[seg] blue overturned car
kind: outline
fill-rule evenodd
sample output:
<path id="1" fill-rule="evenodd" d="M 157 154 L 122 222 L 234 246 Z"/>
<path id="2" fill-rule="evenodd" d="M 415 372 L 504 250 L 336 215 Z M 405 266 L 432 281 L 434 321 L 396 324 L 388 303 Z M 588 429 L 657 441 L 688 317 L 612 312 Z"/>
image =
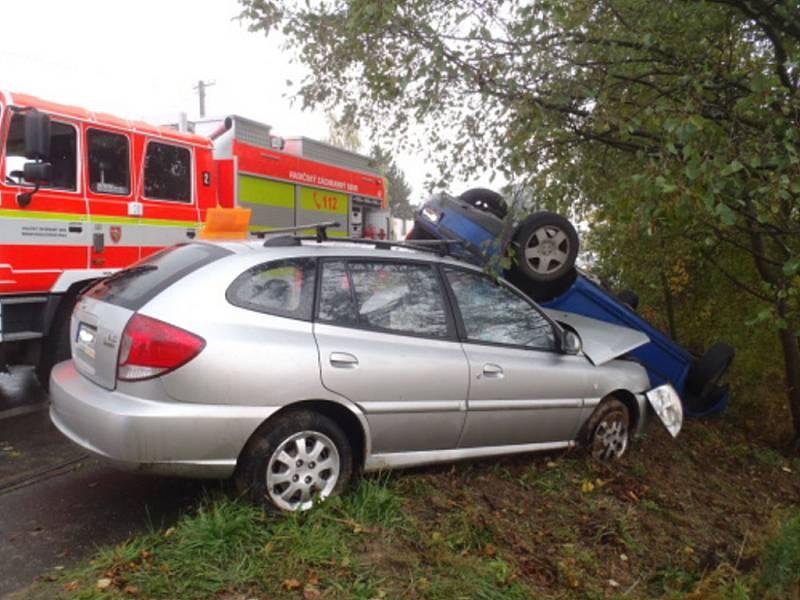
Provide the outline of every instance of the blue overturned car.
<path id="1" fill-rule="evenodd" d="M 615 295 L 597 280 L 575 266 L 579 243 L 577 231 L 564 216 L 544 211 L 536 212 L 519 221 L 507 219 L 508 208 L 502 196 L 488 189 L 474 188 L 458 196 L 436 194 L 416 211 L 413 227 L 406 240 L 453 240 L 448 245 L 448 252 L 472 263 L 483 265 L 511 255 L 511 266 L 501 270 L 505 278 L 548 311 L 551 317 L 568 328 L 567 318 L 559 319 L 559 313 L 572 313 L 638 330 L 646 334 L 650 342 L 631 351 L 629 357 L 646 367 L 652 386 L 669 383 L 680 393 L 685 413 L 690 416 L 706 416 L 720 412 L 728 406 L 730 398 L 728 388 L 720 383 L 734 357 L 735 349 L 723 342 L 716 342 L 701 355 L 692 354 L 637 313 L 638 297 L 628 290 Z"/>

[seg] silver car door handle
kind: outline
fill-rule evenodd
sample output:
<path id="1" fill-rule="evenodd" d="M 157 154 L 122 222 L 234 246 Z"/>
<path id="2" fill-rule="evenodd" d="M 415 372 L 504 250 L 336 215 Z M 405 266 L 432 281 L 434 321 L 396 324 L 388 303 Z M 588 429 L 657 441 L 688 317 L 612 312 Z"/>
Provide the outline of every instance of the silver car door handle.
<path id="1" fill-rule="evenodd" d="M 342 368 L 353 368 L 358 365 L 358 361 L 357 357 L 351 354 L 343 352 L 332 352 L 329 357 L 330 363 L 333 367 Z"/>
<path id="2" fill-rule="evenodd" d="M 488 363 L 483 366 L 483 375 L 487 377 L 496 377 L 498 378 L 503 376 L 503 371 L 502 367 L 496 364 Z"/>

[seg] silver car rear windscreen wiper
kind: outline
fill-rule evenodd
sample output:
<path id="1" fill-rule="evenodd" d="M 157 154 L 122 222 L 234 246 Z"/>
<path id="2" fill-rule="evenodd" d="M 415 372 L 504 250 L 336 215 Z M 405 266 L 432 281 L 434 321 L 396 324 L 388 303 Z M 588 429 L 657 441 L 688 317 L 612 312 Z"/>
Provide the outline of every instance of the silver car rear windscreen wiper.
<path id="1" fill-rule="evenodd" d="M 116 281 L 123 278 L 134 276 L 153 271 L 158 269 L 158 266 L 153 264 L 147 264 L 132 267 L 130 268 L 121 270 L 103 279 L 102 281 L 107 282 Z"/>

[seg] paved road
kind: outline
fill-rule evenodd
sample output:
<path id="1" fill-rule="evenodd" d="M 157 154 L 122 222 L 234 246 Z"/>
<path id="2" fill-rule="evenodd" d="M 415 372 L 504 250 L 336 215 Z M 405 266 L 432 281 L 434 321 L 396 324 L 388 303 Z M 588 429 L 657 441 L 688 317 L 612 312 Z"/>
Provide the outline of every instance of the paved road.
<path id="1" fill-rule="evenodd" d="M 169 524 L 184 510 L 190 507 L 205 489 L 201 481 L 151 477 L 116 471 L 88 458 L 60 435 L 50 423 L 45 409 L 31 413 L 5 418 L 0 414 L 0 558 L 0 598 L 27 586 L 38 576 L 58 565 L 68 566 L 92 555 L 97 546 L 123 541 L 134 533 Z M 30 403 L 31 394 L 41 394 L 34 382 L 14 381 L 5 390 L 12 388 L 27 396 L 11 398 L 15 407 Z M 14 373 L 16 379 L 28 377 L 26 373 Z"/>

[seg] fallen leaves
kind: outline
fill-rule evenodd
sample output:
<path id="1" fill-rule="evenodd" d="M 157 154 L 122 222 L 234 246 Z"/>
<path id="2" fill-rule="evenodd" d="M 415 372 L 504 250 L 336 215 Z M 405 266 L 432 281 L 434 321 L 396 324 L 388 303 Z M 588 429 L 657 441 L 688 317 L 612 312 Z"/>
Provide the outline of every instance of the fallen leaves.
<path id="1" fill-rule="evenodd" d="M 589 480 L 583 480 L 581 487 L 581 491 L 584 493 L 590 493 L 605 486 L 609 481 L 598 478 L 593 481 Z"/>
<path id="2" fill-rule="evenodd" d="M 357 535 L 361 534 L 366 533 L 372 534 L 377 532 L 377 528 L 368 528 L 359 522 L 352 519 L 335 519 L 339 522 L 343 524 L 352 529 L 353 533 Z"/>
<path id="3" fill-rule="evenodd" d="M 111 587 L 113 582 L 110 578 L 101 578 L 97 580 L 95 587 L 100 590 L 105 590 Z"/>
<path id="4" fill-rule="evenodd" d="M 302 583 L 298 579 L 290 578 L 284 580 L 282 585 L 286 590 L 291 591 L 296 590 L 302 587 Z"/>

